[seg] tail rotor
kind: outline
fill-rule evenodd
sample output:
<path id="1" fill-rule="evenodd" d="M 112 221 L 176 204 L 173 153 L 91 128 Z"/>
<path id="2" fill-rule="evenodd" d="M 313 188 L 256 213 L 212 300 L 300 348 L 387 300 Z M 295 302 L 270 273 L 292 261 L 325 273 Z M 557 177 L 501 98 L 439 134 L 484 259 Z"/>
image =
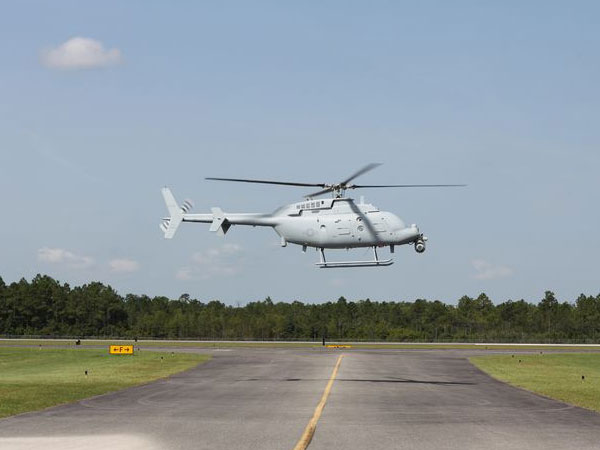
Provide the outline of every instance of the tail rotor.
<path id="1" fill-rule="evenodd" d="M 189 199 L 185 199 L 183 203 L 180 208 L 181 212 L 184 214 L 188 213 L 193 207 L 194 206 L 192 201 Z"/>

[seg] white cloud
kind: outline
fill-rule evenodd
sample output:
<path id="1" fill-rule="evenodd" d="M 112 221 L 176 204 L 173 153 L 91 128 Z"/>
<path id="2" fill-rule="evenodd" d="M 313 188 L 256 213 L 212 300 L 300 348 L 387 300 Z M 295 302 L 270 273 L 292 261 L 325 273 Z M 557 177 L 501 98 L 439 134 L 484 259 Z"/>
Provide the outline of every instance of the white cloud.
<path id="1" fill-rule="evenodd" d="M 197 252 L 192 255 L 191 260 L 192 264 L 188 266 L 182 267 L 177 271 L 175 277 L 180 280 L 186 281 L 194 279 L 206 279 L 223 276 L 232 276 L 236 274 L 241 270 L 240 263 L 240 256 L 243 251 L 242 247 L 236 244 L 225 244 L 220 247 L 208 249 L 201 252 Z"/>
<path id="2" fill-rule="evenodd" d="M 65 249 L 44 247 L 38 250 L 38 261 L 47 263 L 64 265 L 70 268 L 82 269 L 91 267 L 94 263 L 94 259 L 88 256 L 77 255 Z"/>
<path id="3" fill-rule="evenodd" d="M 203 252 L 197 252 L 193 254 L 192 259 L 195 263 L 200 264 L 211 264 L 215 262 L 221 262 L 228 257 L 240 253 L 242 249 L 239 245 L 235 244 L 231 244 L 227 243 L 229 244 L 225 244 L 219 248 L 215 248 L 209 249 Z"/>
<path id="4" fill-rule="evenodd" d="M 114 259 L 109 262 L 110 271 L 118 273 L 131 273 L 140 269 L 140 265 L 137 261 L 129 259 Z"/>
<path id="5" fill-rule="evenodd" d="M 193 269 L 190 267 L 182 267 L 177 271 L 175 276 L 178 280 L 187 281 L 193 279 Z"/>
<path id="6" fill-rule="evenodd" d="M 474 278 L 481 280 L 489 280 L 507 277 L 513 274 L 512 268 L 505 266 L 500 265 L 496 265 L 482 259 L 476 259 L 471 262 L 476 272 Z"/>
<path id="7" fill-rule="evenodd" d="M 44 50 L 41 55 L 41 60 L 42 64 L 49 68 L 56 69 L 85 69 L 103 67 L 117 64 L 122 61 L 121 51 L 115 48 L 107 50 L 101 42 L 90 38 L 80 37 L 73 37 L 57 47 Z"/>

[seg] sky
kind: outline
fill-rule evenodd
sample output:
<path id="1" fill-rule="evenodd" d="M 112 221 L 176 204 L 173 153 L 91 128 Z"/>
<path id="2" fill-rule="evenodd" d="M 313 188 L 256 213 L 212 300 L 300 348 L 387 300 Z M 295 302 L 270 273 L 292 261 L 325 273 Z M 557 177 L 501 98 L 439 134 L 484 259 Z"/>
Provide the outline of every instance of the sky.
<path id="1" fill-rule="evenodd" d="M 486 293 L 496 304 L 512 298 L 537 302 L 550 289 L 562 300 L 572 301 L 581 293 L 600 293 L 600 176 L 600 52 L 599 3 L 592 1 L 403 1 L 213 2 L 105 1 L 22 1 L 4 2 L 0 22 L 0 275 L 7 283 L 45 273 L 72 285 L 101 280 L 121 292 L 178 297 L 185 292 L 203 301 L 217 299 L 233 305 L 270 297 L 277 301 L 324 302 L 343 296 L 350 300 L 410 301 L 419 298 L 455 303 L 463 295 Z M 167 213 L 159 189 L 168 184 L 178 200 L 192 199 L 195 213 L 217 206 L 228 212 L 270 212 L 307 194 L 306 189 L 204 181 L 205 177 L 256 178 L 319 183 L 337 182 L 371 161 L 383 164 L 357 181 L 364 184 L 467 183 L 467 188 L 366 190 L 355 194 L 419 227 L 429 238 L 427 252 L 418 255 L 410 245 L 398 248 L 390 268 L 316 269 L 317 252 L 291 245 L 283 249 L 272 229 L 233 227 L 224 238 L 209 232 L 206 224 L 183 224 L 173 240 L 164 240 L 158 224 Z M 369 251 L 332 252 L 331 259 L 367 259 Z"/>

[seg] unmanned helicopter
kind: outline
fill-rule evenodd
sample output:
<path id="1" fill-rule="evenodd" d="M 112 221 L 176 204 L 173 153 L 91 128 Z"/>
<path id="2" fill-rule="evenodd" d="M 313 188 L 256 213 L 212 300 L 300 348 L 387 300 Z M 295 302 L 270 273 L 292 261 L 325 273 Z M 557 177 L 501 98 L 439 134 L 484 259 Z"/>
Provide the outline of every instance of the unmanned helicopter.
<path id="1" fill-rule="evenodd" d="M 401 219 L 392 213 L 380 210 L 362 199 L 357 203 L 351 198 L 345 196 L 346 190 L 373 188 L 461 187 L 465 184 L 441 184 L 359 185 L 350 183 L 356 178 L 380 165 L 376 163 L 370 163 L 341 182 L 331 184 L 321 183 L 304 183 L 264 180 L 231 178 L 205 178 L 209 180 L 305 187 L 318 187 L 322 189 L 304 196 L 304 200 L 283 206 L 270 214 L 252 213 L 226 213 L 218 207 L 211 208 L 211 213 L 200 214 L 188 213 L 192 207 L 191 201 L 186 200 L 179 207 L 169 187 L 163 187 L 162 192 L 170 216 L 163 219 L 161 226 L 165 239 L 171 239 L 182 222 L 210 223 L 210 231 L 224 236 L 233 225 L 243 225 L 272 227 L 281 239 L 281 246 L 286 247 L 288 243 L 300 245 L 305 253 L 308 247 L 313 247 L 320 252 L 320 261 L 314 264 L 321 268 L 366 267 L 379 267 L 393 265 L 393 259 L 379 259 L 377 248 L 388 247 L 393 254 L 396 246 L 412 244 L 417 253 L 423 253 L 426 248 L 427 237 L 423 235 L 415 224 L 407 227 Z M 328 261 L 325 256 L 325 249 L 350 249 L 371 247 L 373 251 L 373 259 L 364 261 Z M 332 194 L 331 198 L 317 198 L 328 193 Z"/>

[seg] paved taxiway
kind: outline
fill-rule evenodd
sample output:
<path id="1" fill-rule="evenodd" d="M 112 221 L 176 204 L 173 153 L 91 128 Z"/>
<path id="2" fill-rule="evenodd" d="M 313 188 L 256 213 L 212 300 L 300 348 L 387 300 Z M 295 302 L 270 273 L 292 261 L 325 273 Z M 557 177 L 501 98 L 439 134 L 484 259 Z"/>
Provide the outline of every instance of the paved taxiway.
<path id="1" fill-rule="evenodd" d="M 345 355 L 309 449 L 600 449 L 600 415 L 507 386 L 488 377 L 469 364 L 465 356 L 478 352 L 447 350 L 384 350 L 268 349 L 239 348 L 228 350 L 187 350 L 213 353 L 213 359 L 197 368 L 162 381 L 42 411 L 0 420 L 0 449 L 43 448 L 47 450 L 93 448 L 130 449 L 293 449 L 312 415 L 339 355 Z"/>

